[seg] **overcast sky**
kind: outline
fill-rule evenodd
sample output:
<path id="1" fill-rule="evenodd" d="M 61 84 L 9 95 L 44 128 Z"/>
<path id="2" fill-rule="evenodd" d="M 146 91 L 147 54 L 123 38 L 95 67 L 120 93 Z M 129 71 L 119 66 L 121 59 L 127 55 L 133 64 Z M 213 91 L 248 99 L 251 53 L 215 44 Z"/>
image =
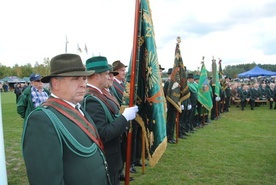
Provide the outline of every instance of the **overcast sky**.
<path id="1" fill-rule="evenodd" d="M 45 1 L 33 0 L 10 0 L 1 2 L 0 11 L 1 32 L 0 37 L 0 63 L 7 66 L 22 65 L 29 63 L 33 65 L 37 62 L 42 63 L 45 56 L 50 58 L 65 52 L 66 35 L 69 42 L 67 46 L 67 52 L 80 54 L 84 62 L 93 55 L 99 55 L 106 56 L 110 64 L 117 59 L 128 65 L 132 48 L 133 36 L 135 0 L 49 0 Z M 205 56 L 206 69 L 210 69 L 212 56 L 222 59 L 222 66 L 256 62 L 262 64 L 276 64 L 276 0 L 270 0 L 189 0 L 150 0 L 159 62 L 166 70 L 173 66 L 176 37 L 180 36 L 182 40 L 180 47 L 184 63 L 188 70 L 196 70 L 200 65 L 201 57 Z M 79 53 L 77 49 L 78 43 L 83 52 Z M 85 43 L 88 49 L 88 55 L 84 50 Z"/>

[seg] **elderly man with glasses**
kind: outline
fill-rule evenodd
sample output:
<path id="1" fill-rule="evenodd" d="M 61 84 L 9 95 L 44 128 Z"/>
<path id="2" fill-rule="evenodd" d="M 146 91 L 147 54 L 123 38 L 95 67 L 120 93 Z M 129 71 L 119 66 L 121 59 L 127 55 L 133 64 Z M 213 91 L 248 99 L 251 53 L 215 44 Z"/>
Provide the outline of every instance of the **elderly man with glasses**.
<path id="1" fill-rule="evenodd" d="M 43 87 L 43 83 L 41 81 L 41 76 L 40 74 L 32 73 L 30 76 L 30 83 L 31 85 L 25 89 L 19 97 L 18 99 L 17 108 L 17 112 L 22 118 L 26 119 L 27 117 L 30 113 L 32 111 L 38 106 L 42 103 L 47 100 L 50 93 L 47 89 Z"/>

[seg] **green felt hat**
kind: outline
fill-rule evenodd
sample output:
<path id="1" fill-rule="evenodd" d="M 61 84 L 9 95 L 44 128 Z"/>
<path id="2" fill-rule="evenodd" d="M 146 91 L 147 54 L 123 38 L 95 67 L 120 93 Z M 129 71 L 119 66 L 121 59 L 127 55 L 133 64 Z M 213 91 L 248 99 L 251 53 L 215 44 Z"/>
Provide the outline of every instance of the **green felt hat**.
<path id="1" fill-rule="evenodd" d="M 44 83 L 49 83 L 50 79 L 53 77 L 57 77 L 62 76 L 66 77 L 77 76 L 89 76 L 93 74 L 95 72 L 93 71 L 86 71 L 86 70 L 79 55 L 73 54 L 61 54 L 52 58 L 50 62 L 50 75 L 41 78 L 41 81 Z"/>
<path id="2" fill-rule="evenodd" d="M 194 77 L 193 73 L 189 73 L 187 77 L 187 78 L 191 78 L 194 79 Z"/>
<path id="3" fill-rule="evenodd" d="M 120 60 L 116 60 L 118 61 L 114 61 L 112 65 L 113 66 L 113 70 L 116 71 L 124 67 L 128 67 L 127 66 L 123 64 Z"/>
<path id="4" fill-rule="evenodd" d="M 108 65 L 108 62 L 106 57 L 100 56 L 94 56 L 96 57 L 89 58 L 86 62 L 86 68 L 88 71 L 93 70 L 96 72 L 94 73 L 101 73 L 112 69 L 112 66 Z"/>
<path id="5" fill-rule="evenodd" d="M 200 79 L 200 76 L 199 75 L 195 75 L 194 78 L 194 80 L 196 80 Z"/>
<path id="6" fill-rule="evenodd" d="M 113 71 L 113 66 L 109 64 L 108 65 L 110 68 L 109 74 L 110 73 L 114 74 L 113 75 L 113 76 L 117 76 L 119 73 L 120 72 Z"/>

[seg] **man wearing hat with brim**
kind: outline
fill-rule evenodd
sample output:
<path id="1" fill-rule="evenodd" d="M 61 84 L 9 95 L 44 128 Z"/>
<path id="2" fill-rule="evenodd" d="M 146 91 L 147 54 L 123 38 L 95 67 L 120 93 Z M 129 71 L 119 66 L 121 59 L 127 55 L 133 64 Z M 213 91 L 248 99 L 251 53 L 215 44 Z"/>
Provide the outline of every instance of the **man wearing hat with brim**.
<path id="1" fill-rule="evenodd" d="M 175 125 L 175 121 L 176 117 L 175 108 L 169 101 L 166 101 L 167 109 L 167 121 L 166 119 L 167 123 L 166 127 L 167 137 L 168 143 L 173 144 L 177 143 L 176 142 L 175 138 L 174 140 Z M 165 83 L 163 88 L 164 94 L 164 95 L 166 98 L 169 90 L 169 86 L 171 79 L 172 68 L 170 68 L 167 73 L 168 75 L 168 79 Z"/>
<path id="2" fill-rule="evenodd" d="M 122 103 L 122 99 L 125 88 L 125 84 L 126 68 L 127 66 L 123 64 L 120 60 L 115 60 L 112 65 L 113 67 L 113 71 L 120 73 L 115 77 L 114 76 L 114 80 L 113 84 L 116 90 L 116 91 L 113 92 L 116 97 L 121 105 Z"/>
<path id="3" fill-rule="evenodd" d="M 111 184 L 109 179 L 108 168 L 102 142 L 100 138 L 96 127 L 93 121 L 90 117 L 80 106 L 79 102 L 82 101 L 86 92 L 86 76 L 93 74 L 95 72 L 86 70 L 79 55 L 71 54 L 61 54 L 52 58 L 50 62 L 50 75 L 46 76 L 40 80 L 44 83 L 49 83 L 52 94 L 44 103 L 33 111 L 26 120 L 24 127 L 22 141 L 23 155 L 26 166 L 29 182 L 31 184 L 53 185 L 56 184 L 77 185 L 75 184 L 107 185 Z"/>
<path id="4" fill-rule="evenodd" d="M 109 172 L 112 185 L 119 185 L 120 182 L 119 179 L 123 164 L 121 152 L 121 135 L 126 132 L 129 127 L 129 121 L 134 119 L 138 110 L 137 106 L 130 107 L 125 109 L 121 115 L 119 112 L 119 108 L 116 103 L 110 99 L 103 93 L 104 89 L 108 87 L 108 81 L 110 78 L 110 71 L 112 67 L 108 65 L 106 57 L 100 56 L 94 56 L 96 57 L 89 58 L 86 62 L 86 68 L 88 71 L 92 70 L 96 72 L 87 78 L 87 92 L 84 101 L 81 103 L 90 116 L 94 121 L 96 125 L 104 145 L 104 149 L 109 167 Z"/>
<path id="5" fill-rule="evenodd" d="M 165 68 L 161 68 L 163 67 L 159 64 L 159 68 L 161 79 L 162 77 L 163 70 L 165 70 Z"/>
<path id="6" fill-rule="evenodd" d="M 172 68 L 169 68 L 167 73 L 168 77 L 167 81 L 165 83 L 163 88 L 164 92 L 164 96 L 168 95 L 167 94 L 166 88 L 167 89 L 168 88 L 170 77 L 171 79 Z"/>
<path id="7" fill-rule="evenodd" d="M 114 77 L 113 83 L 113 87 L 111 89 L 112 94 L 116 97 L 120 105 L 122 104 L 122 100 L 125 89 L 126 68 L 126 67 L 128 67 L 119 60 L 117 60 L 112 63 L 113 69 L 113 71 L 120 73 L 118 75 Z M 122 135 L 121 142 L 122 148 L 121 146 L 122 152 L 121 150 L 122 154 L 123 162 L 125 162 L 126 158 L 125 153 L 126 155 L 126 151 L 127 133 L 125 133 Z M 120 178 L 123 181 L 125 177 L 123 172 L 123 168 L 124 168 L 122 165 L 122 172 Z"/>
<path id="8" fill-rule="evenodd" d="M 189 73 L 187 77 L 187 83 L 189 88 L 190 94 L 190 98 L 191 108 L 189 112 L 188 118 L 189 126 L 190 126 L 189 131 L 192 132 L 195 130 L 194 128 L 199 125 L 199 124 L 196 119 L 195 115 L 198 98 L 197 97 L 198 90 L 198 86 L 194 81 L 194 77 L 193 73 Z"/>
<path id="9" fill-rule="evenodd" d="M 114 82 L 114 77 L 118 75 L 120 73 L 113 71 L 113 66 L 109 64 L 108 65 L 110 69 L 109 72 L 109 77 L 107 83 L 107 87 L 103 89 L 103 92 L 105 96 L 111 100 L 117 105 L 118 109 L 120 109 L 120 105 L 117 99 L 114 95 L 112 90 L 110 89 L 114 89 L 113 80 Z"/>
<path id="10" fill-rule="evenodd" d="M 232 79 L 228 76 L 225 76 L 225 84 L 226 82 L 225 87 L 226 85 L 225 90 L 225 99 L 224 108 L 223 112 L 229 112 L 230 102 L 231 94 L 230 83 L 230 79 Z"/>

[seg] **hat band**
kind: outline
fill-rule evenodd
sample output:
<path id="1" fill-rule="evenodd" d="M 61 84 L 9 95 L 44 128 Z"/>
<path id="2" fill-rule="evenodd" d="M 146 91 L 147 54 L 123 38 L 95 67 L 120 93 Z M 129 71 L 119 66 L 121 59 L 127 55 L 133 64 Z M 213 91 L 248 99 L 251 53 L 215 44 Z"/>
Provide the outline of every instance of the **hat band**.
<path id="1" fill-rule="evenodd" d="M 54 74 L 59 74 L 68 72 L 77 71 L 85 71 L 85 68 L 83 67 L 71 67 L 73 68 L 69 68 L 58 70 L 51 73 Z"/>
<path id="2" fill-rule="evenodd" d="M 92 70 L 104 68 L 108 68 L 107 62 L 105 60 L 101 60 L 103 61 L 100 61 L 88 63 L 86 65 L 87 70 L 91 70 L 92 68 Z"/>

